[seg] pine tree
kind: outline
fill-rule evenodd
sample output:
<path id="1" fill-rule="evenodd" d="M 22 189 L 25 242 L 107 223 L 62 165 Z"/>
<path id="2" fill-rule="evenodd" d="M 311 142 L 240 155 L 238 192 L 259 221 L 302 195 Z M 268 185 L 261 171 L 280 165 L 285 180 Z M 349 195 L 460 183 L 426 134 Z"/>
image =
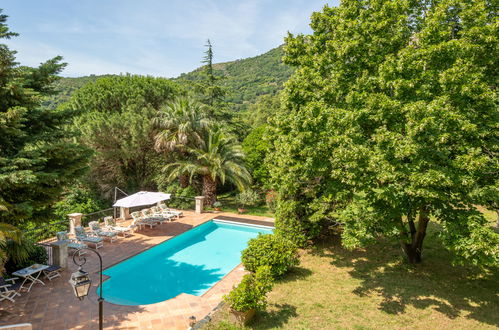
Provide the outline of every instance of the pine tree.
<path id="1" fill-rule="evenodd" d="M 44 97 L 55 94 L 51 84 L 58 79 L 57 75 L 66 65 L 59 56 L 42 63 L 38 68 L 20 66 L 15 60 L 15 51 L 11 50 L 4 44 L 0 44 L 0 206 L 0 223 L 20 224 L 26 221 L 44 218 L 43 214 L 47 212 L 49 206 L 60 198 L 63 187 L 79 176 L 85 171 L 90 153 L 87 149 L 70 141 L 71 133 L 63 129 L 73 116 L 71 112 L 60 110 L 50 110 L 40 106 Z M 8 30 L 6 15 L 0 15 L 0 38 L 8 39 L 18 35 Z"/>

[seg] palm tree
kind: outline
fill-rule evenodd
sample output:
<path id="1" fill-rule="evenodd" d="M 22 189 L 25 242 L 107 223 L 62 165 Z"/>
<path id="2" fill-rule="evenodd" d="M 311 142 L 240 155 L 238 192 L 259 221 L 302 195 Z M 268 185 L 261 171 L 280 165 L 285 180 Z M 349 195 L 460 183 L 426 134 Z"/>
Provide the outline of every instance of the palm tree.
<path id="1" fill-rule="evenodd" d="M 160 152 L 170 151 L 177 151 L 184 159 L 188 157 L 188 149 L 198 147 L 202 144 L 202 137 L 205 131 L 211 127 L 212 123 L 208 117 L 207 113 L 206 106 L 190 96 L 179 96 L 162 109 L 159 116 L 155 119 L 154 124 L 159 131 L 155 137 L 155 149 Z M 179 173 L 179 179 L 181 187 L 185 188 L 188 184 L 188 176 L 184 173 Z"/>
<path id="2" fill-rule="evenodd" d="M 22 238 L 22 232 L 16 227 L 9 224 L 4 223 L 0 223 L 0 275 L 2 275 L 4 271 L 4 265 L 7 260 L 8 256 L 6 251 L 7 247 L 8 240 L 11 240 L 18 244 L 21 244 Z M 25 257 L 24 255 L 20 255 L 17 259 L 21 259 Z"/>
<path id="3" fill-rule="evenodd" d="M 214 127 L 210 130 L 207 130 L 204 134 L 200 146 L 196 148 L 189 148 L 188 151 L 191 157 L 185 160 L 169 164 L 164 167 L 165 172 L 169 174 L 167 179 L 170 181 L 174 180 L 179 174 L 188 173 L 190 182 L 195 175 L 201 175 L 203 182 L 203 194 L 206 198 L 205 205 L 212 205 L 216 200 L 216 191 L 218 182 L 223 184 L 227 181 L 233 183 L 241 190 L 251 183 L 251 176 L 244 163 L 244 155 L 241 147 L 235 138 L 227 134 L 220 128 Z"/>

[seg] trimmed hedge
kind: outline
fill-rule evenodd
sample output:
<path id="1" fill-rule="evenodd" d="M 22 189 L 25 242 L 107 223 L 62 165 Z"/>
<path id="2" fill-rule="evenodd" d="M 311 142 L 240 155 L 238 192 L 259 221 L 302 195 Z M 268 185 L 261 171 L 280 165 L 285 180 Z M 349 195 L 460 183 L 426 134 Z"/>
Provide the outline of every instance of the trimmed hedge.
<path id="1" fill-rule="evenodd" d="M 224 299 L 234 311 L 245 312 L 254 309 L 264 310 L 267 304 L 266 295 L 272 288 L 273 284 L 273 279 L 270 267 L 266 266 L 260 266 L 255 273 L 246 274 L 239 285 L 232 290 L 228 295 L 224 296 Z"/>
<path id="2" fill-rule="evenodd" d="M 273 276 L 275 278 L 279 277 L 286 273 L 288 269 L 299 264 L 299 259 L 296 245 L 289 240 L 279 235 L 273 234 L 260 235 L 256 238 L 252 239 L 248 242 L 248 246 L 242 253 L 242 262 L 246 270 L 254 272 L 261 266 L 269 266 Z"/>

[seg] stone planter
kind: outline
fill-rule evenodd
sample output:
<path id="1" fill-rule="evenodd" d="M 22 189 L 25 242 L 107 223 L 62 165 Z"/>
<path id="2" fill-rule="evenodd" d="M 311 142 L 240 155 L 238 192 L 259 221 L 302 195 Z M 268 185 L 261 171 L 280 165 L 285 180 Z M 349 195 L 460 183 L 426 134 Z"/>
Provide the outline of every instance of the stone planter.
<path id="1" fill-rule="evenodd" d="M 214 207 L 214 210 L 218 212 L 220 212 L 222 209 L 219 207 Z"/>
<path id="2" fill-rule="evenodd" d="M 241 214 L 248 212 L 247 211 L 247 209 L 243 208 L 238 208 L 238 213 Z"/>
<path id="3" fill-rule="evenodd" d="M 233 310 L 234 309 L 230 309 L 230 317 L 232 322 L 238 324 L 243 325 L 250 321 L 253 317 L 254 316 L 256 311 L 255 309 L 251 309 L 247 311 L 242 312 Z"/>

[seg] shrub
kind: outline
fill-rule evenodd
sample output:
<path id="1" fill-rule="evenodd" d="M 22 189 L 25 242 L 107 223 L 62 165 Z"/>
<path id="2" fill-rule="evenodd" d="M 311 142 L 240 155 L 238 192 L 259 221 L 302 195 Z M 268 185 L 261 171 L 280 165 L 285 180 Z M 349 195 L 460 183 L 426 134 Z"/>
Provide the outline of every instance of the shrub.
<path id="1" fill-rule="evenodd" d="M 273 190 L 270 190 L 266 193 L 265 198 L 266 205 L 270 211 L 274 212 L 276 211 L 277 201 L 277 192 Z"/>
<path id="2" fill-rule="evenodd" d="M 237 195 L 236 200 L 236 201 L 241 207 L 248 206 L 253 206 L 257 204 L 260 200 L 260 198 L 257 192 L 253 190 L 249 189 L 247 189 Z"/>
<path id="3" fill-rule="evenodd" d="M 272 274 L 275 278 L 282 276 L 291 267 L 299 264 L 299 260 L 297 252 L 297 248 L 295 244 L 289 240 L 279 235 L 271 234 L 260 235 L 256 238 L 252 239 L 248 242 L 248 246 L 242 253 L 242 263 L 247 270 L 254 272 L 261 266 L 269 266 L 271 270 Z"/>
<path id="4" fill-rule="evenodd" d="M 39 245 L 35 245 L 32 241 L 26 240 L 21 244 L 17 244 L 11 241 L 9 243 L 6 250 L 9 256 L 16 255 L 27 255 L 23 258 L 9 258 L 5 266 L 5 271 L 9 274 L 18 270 L 32 265 L 37 263 L 40 264 L 45 264 L 48 259 L 47 253 L 45 248 Z"/>
<path id="5" fill-rule="evenodd" d="M 222 203 L 218 201 L 216 202 L 214 202 L 212 206 L 215 208 L 220 208 L 222 207 Z"/>
<path id="6" fill-rule="evenodd" d="M 251 273 L 244 276 L 240 284 L 231 291 L 228 295 L 224 296 L 224 300 L 228 303 L 231 308 L 236 311 L 243 312 L 258 308 L 260 310 L 265 309 L 267 303 L 266 298 L 266 294 L 272 289 L 273 281 L 272 273 L 270 267 L 266 266 L 260 266 L 255 273 Z"/>

